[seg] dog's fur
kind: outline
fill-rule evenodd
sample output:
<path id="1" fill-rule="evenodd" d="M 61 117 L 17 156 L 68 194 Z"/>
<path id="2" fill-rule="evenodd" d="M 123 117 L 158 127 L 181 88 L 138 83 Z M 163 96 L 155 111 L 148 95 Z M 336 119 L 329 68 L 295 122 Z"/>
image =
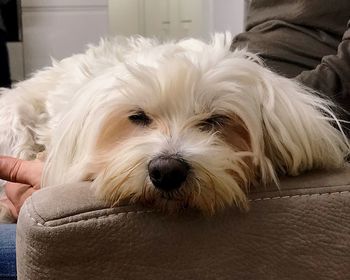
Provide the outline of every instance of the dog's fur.
<path id="1" fill-rule="evenodd" d="M 303 171 L 315 168 L 336 168 L 342 166 L 350 147 L 331 108 L 332 103 L 292 80 L 280 76 L 265 68 L 257 56 L 244 50 L 229 51 L 232 36 L 228 34 L 215 34 L 210 45 L 194 39 L 159 44 L 156 40 L 141 38 L 103 40 L 98 46 L 89 48 L 87 52 L 64 59 L 37 73 L 31 78 L 18 84 L 11 90 L 2 89 L 0 101 L 0 154 L 33 160 L 39 152 L 45 151 L 47 155 L 42 185 L 49 186 L 90 179 L 98 195 L 113 204 L 125 199 L 172 211 L 192 207 L 210 213 L 225 207 L 236 205 L 243 209 L 247 207 L 246 191 L 250 184 L 262 184 L 277 183 L 279 174 L 297 175 Z M 149 179 L 148 168 L 149 161 L 160 155 L 169 157 L 176 156 L 187 162 L 190 170 L 186 180 L 179 189 L 168 192 L 155 188 Z M 147 123 L 133 123 L 131 117 L 141 113 L 147 116 Z"/>

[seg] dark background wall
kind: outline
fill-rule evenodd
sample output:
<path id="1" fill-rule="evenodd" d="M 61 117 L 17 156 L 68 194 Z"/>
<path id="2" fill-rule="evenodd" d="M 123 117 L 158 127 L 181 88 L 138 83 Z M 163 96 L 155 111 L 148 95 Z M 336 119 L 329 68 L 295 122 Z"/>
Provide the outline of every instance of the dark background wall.
<path id="1" fill-rule="evenodd" d="M 21 41 L 20 25 L 19 16 L 20 1 L 14 0 L 10 0 L 7 4 L 3 6 L 2 13 L 4 21 L 7 31 L 7 40 L 10 42 L 14 42 Z"/>

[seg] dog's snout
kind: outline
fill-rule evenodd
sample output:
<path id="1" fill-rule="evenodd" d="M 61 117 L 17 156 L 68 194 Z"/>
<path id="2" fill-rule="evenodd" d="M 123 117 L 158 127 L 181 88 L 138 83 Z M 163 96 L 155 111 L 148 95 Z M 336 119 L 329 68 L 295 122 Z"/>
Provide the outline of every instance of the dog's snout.
<path id="1" fill-rule="evenodd" d="M 168 156 L 161 156 L 151 160 L 148 166 L 148 170 L 150 178 L 152 182 L 155 187 L 164 191 L 171 191 L 179 188 L 186 179 L 190 168 L 188 163 L 184 160 L 180 158 Z"/>

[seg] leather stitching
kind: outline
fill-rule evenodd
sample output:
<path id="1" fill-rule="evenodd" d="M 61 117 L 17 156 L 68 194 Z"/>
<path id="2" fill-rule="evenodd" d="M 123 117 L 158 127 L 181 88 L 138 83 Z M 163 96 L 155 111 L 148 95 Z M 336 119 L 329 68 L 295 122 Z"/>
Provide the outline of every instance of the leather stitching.
<path id="1" fill-rule="evenodd" d="M 44 225 L 36 221 L 36 219 L 35 219 L 30 215 L 27 205 L 25 207 L 26 212 L 26 216 L 28 216 L 33 222 L 34 220 L 34 223 L 38 226 L 44 226 Z"/>
<path id="2" fill-rule="evenodd" d="M 281 196 L 271 197 L 252 199 L 248 200 L 251 202 L 256 202 L 269 200 L 286 199 L 291 199 L 309 197 L 315 197 L 324 196 L 349 194 L 350 192 L 350 191 L 340 191 L 336 192 L 317 193 L 313 194 L 303 194 L 297 195 Z M 117 217 L 121 215 L 134 214 L 138 214 L 151 213 L 156 211 L 154 210 L 149 210 L 147 211 L 127 211 L 118 213 L 110 214 L 92 218 L 82 219 L 77 221 L 61 224 L 64 225 L 68 225 L 75 224 L 81 222 L 102 219 L 112 217 Z M 24 207 L 26 208 L 26 215 L 38 226 L 44 227 L 46 222 L 44 223 L 39 223 L 36 219 L 32 217 L 28 209 L 28 207 Z"/>
<path id="3" fill-rule="evenodd" d="M 350 191 L 339 191 L 337 192 L 327 192 L 323 193 L 307 194 L 291 195 L 285 196 L 267 197 L 263 198 L 251 199 L 248 201 L 253 202 L 264 201 L 268 200 L 283 199 L 304 198 L 302 197 L 313 197 L 331 195 L 337 194 L 339 195 L 346 194 L 350 193 Z"/>
<path id="4" fill-rule="evenodd" d="M 134 214 L 140 214 L 156 212 L 154 210 L 150 210 L 142 211 L 138 210 L 140 211 L 128 211 L 111 214 L 99 216 L 98 217 L 83 219 L 77 220 L 79 221 L 70 222 L 62 224 L 63 225 L 68 225 L 77 223 L 85 221 L 88 221 L 101 219 L 113 217 L 117 217 L 121 215 Z M 41 227 L 45 226 L 46 222 L 42 223 L 39 223 L 36 219 L 32 217 L 28 209 L 28 207 L 26 207 L 26 214 L 37 226 L 41 226 Z"/>

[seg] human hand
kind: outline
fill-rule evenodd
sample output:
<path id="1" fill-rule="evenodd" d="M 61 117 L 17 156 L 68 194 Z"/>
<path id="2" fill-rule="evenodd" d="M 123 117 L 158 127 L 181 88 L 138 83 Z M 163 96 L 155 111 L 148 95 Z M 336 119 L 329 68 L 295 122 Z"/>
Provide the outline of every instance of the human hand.
<path id="1" fill-rule="evenodd" d="M 23 204 L 28 197 L 34 192 L 40 188 L 43 165 L 43 162 L 37 159 L 32 161 L 26 161 L 15 158 L 10 157 L 0 156 L 0 178 L 9 182 L 4 185 L 6 197 L 3 201 L 6 205 L 8 205 L 11 212 L 16 219 L 20 210 Z"/>

